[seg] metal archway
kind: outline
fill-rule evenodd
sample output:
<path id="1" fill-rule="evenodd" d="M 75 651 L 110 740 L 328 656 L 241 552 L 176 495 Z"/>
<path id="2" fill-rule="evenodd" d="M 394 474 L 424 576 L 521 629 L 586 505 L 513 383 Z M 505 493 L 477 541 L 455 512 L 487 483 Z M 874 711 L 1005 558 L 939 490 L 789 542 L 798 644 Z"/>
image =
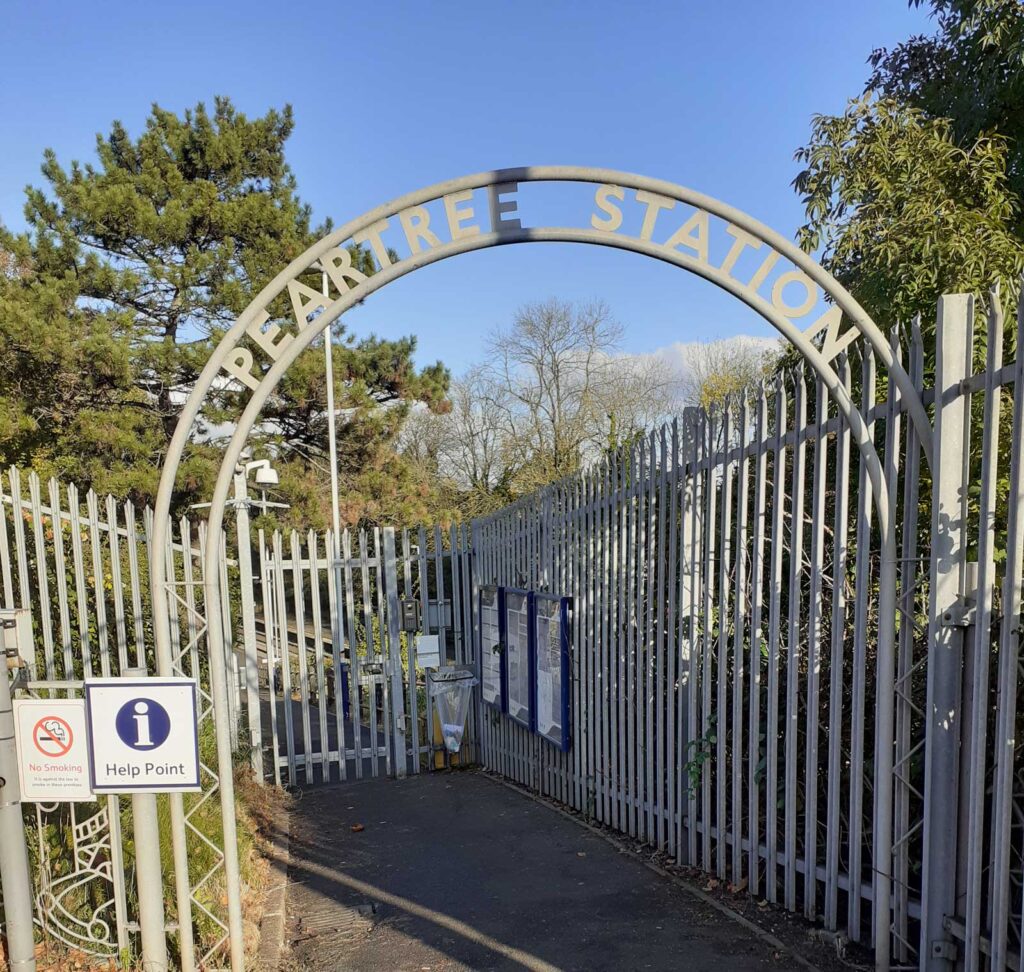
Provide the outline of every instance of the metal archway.
<path id="1" fill-rule="evenodd" d="M 154 511 L 153 550 L 162 551 L 167 544 L 170 504 L 177 472 L 192 426 L 222 369 L 253 391 L 222 460 L 209 511 L 208 537 L 219 537 L 235 466 L 260 412 L 285 372 L 318 335 L 357 302 L 402 276 L 451 256 L 489 247 L 534 242 L 573 242 L 629 250 L 691 271 L 739 298 L 775 327 L 801 354 L 820 379 L 851 430 L 870 480 L 881 540 L 876 728 L 876 802 L 874 861 L 875 954 L 877 968 L 889 968 L 891 879 L 894 658 L 897 574 L 895 527 L 883 466 L 864 421 L 830 362 L 857 337 L 868 343 L 898 387 L 927 458 L 931 458 L 932 429 L 923 403 L 884 335 L 851 295 L 814 260 L 757 220 L 717 200 L 672 183 L 616 171 L 582 167 L 526 167 L 485 172 L 441 183 L 396 199 L 347 224 L 309 248 L 268 284 L 225 334 L 202 371 L 180 417 L 165 460 Z M 218 752 L 232 970 L 242 970 L 242 930 L 223 631 L 216 612 L 208 612 L 207 633 Z M 585 183 L 598 185 L 589 227 L 522 227 L 513 197 L 522 182 Z M 193 968 L 189 875 L 181 796 L 172 796 L 172 825 L 183 969 Z M 165 562 L 157 555 L 151 567 L 157 664 L 161 675 L 174 674 Z M 344 244 L 369 242 L 381 268 L 368 278 L 351 268 Z M 715 266 L 709 261 L 709 217 L 724 221 L 733 241 L 725 258 Z M 210 541 L 204 558 L 206 604 L 218 603 L 220 545 Z M 693 211 L 664 244 L 653 241 L 658 216 L 680 203 Z M 292 300 L 297 333 L 289 334 L 270 323 L 269 305 L 287 290 Z M 645 209 L 639 236 L 620 233 L 627 188 Z M 381 238 L 397 216 L 410 255 L 393 263 Z M 297 280 L 317 265 L 334 283 L 337 296 L 330 300 Z M 744 250 L 768 250 L 756 272 L 745 282 L 733 274 Z M 444 244 L 430 227 L 429 203 L 443 203 L 450 241 Z M 491 226 L 487 232 L 474 223 L 473 192 L 486 189 Z M 792 323 L 816 307 L 822 293 L 833 305 L 804 331 Z M 265 374 L 255 372 L 252 351 L 240 343 L 246 335 L 273 361 Z M 791 283 L 804 288 L 803 302 L 789 305 L 784 292 Z M 792 268 L 772 277 L 780 258 Z M 770 299 L 759 292 L 772 279 Z M 840 335 L 841 320 L 850 322 Z"/>

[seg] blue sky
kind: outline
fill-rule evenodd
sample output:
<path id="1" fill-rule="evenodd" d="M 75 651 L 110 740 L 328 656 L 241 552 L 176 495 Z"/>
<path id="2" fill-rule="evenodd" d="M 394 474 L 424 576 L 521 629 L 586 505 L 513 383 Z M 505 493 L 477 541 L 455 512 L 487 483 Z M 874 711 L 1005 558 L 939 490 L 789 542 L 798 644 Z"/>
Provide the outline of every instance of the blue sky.
<path id="1" fill-rule="evenodd" d="M 138 132 L 153 101 L 175 111 L 225 93 L 250 115 L 291 102 L 297 119 L 288 154 L 302 194 L 319 219 L 330 215 L 338 224 L 414 188 L 477 170 L 529 164 L 582 164 L 622 169 L 683 183 L 746 210 L 789 237 L 801 222 L 801 206 L 789 185 L 797 170 L 792 152 L 807 139 L 811 114 L 835 112 L 862 89 L 869 51 L 931 28 L 926 14 L 899 0 L 727 0 L 718 3 L 422 2 L 299 5 L 255 0 L 246 4 L 6 1 L 0 43 L 0 220 L 14 229 L 22 226 L 23 186 L 38 182 L 42 150 L 52 146 L 62 161 L 92 158 L 95 134 L 116 118 Z M 418 334 L 420 362 L 442 359 L 458 372 L 482 356 L 487 331 L 509 321 L 517 305 L 551 296 L 604 299 L 626 328 L 625 351 L 645 353 L 674 343 L 771 332 L 733 298 L 682 271 L 627 253 L 577 246 L 536 245 L 477 252 L 429 268 L 386 287 L 347 318 L 355 333 Z"/>

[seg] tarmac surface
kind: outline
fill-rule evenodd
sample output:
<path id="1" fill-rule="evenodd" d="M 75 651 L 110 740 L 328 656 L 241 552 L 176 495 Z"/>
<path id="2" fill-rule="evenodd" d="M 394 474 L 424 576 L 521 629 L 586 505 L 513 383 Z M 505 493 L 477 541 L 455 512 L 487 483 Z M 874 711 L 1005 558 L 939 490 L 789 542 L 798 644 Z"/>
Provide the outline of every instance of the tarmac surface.
<path id="1" fill-rule="evenodd" d="M 452 972 L 456 970 L 535 970 L 539 972 L 590 972 L 640 970 L 777 970 L 790 967 L 791 958 L 774 952 L 764 941 L 572 820 L 477 772 L 423 774 L 403 780 L 380 779 L 310 787 L 292 809 L 285 968 L 296 970 L 351 970 L 359 972 Z"/>

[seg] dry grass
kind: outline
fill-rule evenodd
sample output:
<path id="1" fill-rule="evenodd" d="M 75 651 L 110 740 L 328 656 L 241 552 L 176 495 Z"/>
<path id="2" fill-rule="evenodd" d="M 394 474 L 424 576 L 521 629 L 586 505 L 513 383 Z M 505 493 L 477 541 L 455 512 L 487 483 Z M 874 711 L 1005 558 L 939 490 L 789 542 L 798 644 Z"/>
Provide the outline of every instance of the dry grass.
<path id="1" fill-rule="evenodd" d="M 245 831 L 252 839 L 243 844 L 247 857 L 240 862 L 243 875 L 242 901 L 244 942 L 247 965 L 254 960 L 259 947 L 260 931 L 265 899 L 272 873 L 268 857 L 282 817 L 287 811 L 292 798 L 281 789 L 256 783 L 248 769 L 238 769 L 235 775 L 235 791 L 239 831 Z"/>

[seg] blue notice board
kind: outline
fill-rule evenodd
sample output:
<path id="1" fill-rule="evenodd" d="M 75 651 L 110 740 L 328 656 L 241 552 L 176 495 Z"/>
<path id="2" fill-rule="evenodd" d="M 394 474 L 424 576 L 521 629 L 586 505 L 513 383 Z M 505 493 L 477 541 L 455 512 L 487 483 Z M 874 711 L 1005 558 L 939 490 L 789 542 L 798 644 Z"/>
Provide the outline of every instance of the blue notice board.
<path id="1" fill-rule="evenodd" d="M 509 716 L 527 729 L 533 730 L 533 712 L 532 643 L 530 622 L 532 595 L 525 590 L 506 588 L 503 592 L 504 650 L 507 691 L 507 711 Z"/>
<path id="2" fill-rule="evenodd" d="M 535 666 L 535 731 L 566 753 L 570 747 L 570 715 L 569 612 L 570 598 L 538 593 L 533 595 L 533 631 Z"/>
<path id="3" fill-rule="evenodd" d="M 507 710 L 507 692 L 504 647 L 502 643 L 502 589 L 492 585 L 481 586 L 479 594 L 480 642 L 481 671 L 480 676 L 482 697 L 484 702 L 503 711 Z"/>

